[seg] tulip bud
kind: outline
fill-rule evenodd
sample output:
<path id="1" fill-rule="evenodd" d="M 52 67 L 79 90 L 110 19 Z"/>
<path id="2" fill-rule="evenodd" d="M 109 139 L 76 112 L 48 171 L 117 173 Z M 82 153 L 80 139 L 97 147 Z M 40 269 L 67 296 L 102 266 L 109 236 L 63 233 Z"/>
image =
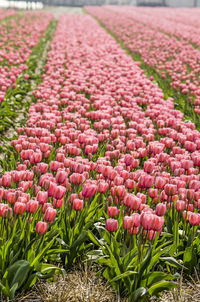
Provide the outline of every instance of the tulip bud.
<path id="1" fill-rule="evenodd" d="M 191 225 L 195 225 L 196 226 L 200 224 L 200 215 L 197 213 L 191 213 L 189 216 L 189 222 Z"/>
<path id="2" fill-rule="evenodd" d="M 184 211 L 185 207 L 185 201 L 181 200 L 177 200 L 175 204 L 175 209 L 178 211 Z"/>
<path id="3" fill-rule="evenodd" d="M 109 207 L 108 208 L 108 213 L 109 217 L 116 218 L 114 217 L 118 217 L 119 213 L 119 209 L 118 211 L 117 207 L 111 206 Z"/>
<path id="4" fill-rule="evenodd" d="M 59 199 L 59 200 L 54 199 L 53 204 L 53 206 L 57 208 L 61 208 L 63 204 L 63 199 Z"/>
<path id="5" fill-rule="evenodd" d="M 107 219 L 106 222 L 106 230 L 109 232 L 113 232 L 117 231 L 118 227 L 118 221 L 114 219 L 110 218 L 111 219 Z"/>
<path id="6" fill-rule="evenodd" d="M 44 216 L 44 220 L 50 223 L 52 223 L 54 220 L 56 216 L 57 211 L 55 211 L 57 210 L 50 207 L 48 207 L 45 212 Z"/>
<path id="7" fill-rule="evenodd" d="M 139 227 L 140 225 L 140 215 L 138 213 L 134 213 L 131 215 L 133 223 L 133 227 Z"/>
<path id="8" fill-rule="evenodd" d="M 47 202 L 48 197 L 48 193 L 43 191 L 39 191 L 37 194 L 37 202 L 38 200 L 40 204 L 43 204 Z"/>
<path id="9" fill-rule="evenodd" d="M 133 220 L 131 216 L 125 216 L 123 219 L 123 228 L 126 229 L 130 229 L 133 225 Z"/>
<path id="10" fill-rule="evenodd" d="M 83 208 L 83 200 L 77 198 L 73 200 L 73 209 L 77 211 L 81 211 Z"/>
<path id="11" fill-rule="evenodd" d="M 156 210 L 155 211 L 156 215 L 160 216 L 164 216 L 166 212 L 167 209 L 165 204 L 161 203 L 160 203 L 156 205 Z"/>
<path id="12" fill-rule="evenodd" d="M 15 214 L 21 215 L 25 212 L 26 208 L 26 204 L 21 202 L 16 202 L 14 206 L 14 210 Z"/>
<path id="13" fill-rule="evenodd" d="M 142 213 L 141 216 L 140 222 L 143 228 L 143 229 L 147 230 L 151 230 L 153 226 L 155 216 L 153 214 L 149 213 Z"/>
<path id="14" fill-rule="evenodd" d="M 27 205 L 27 212 L 34 213 L 38 210 L 39 204 L 39 202 L 35 200 L 31 200 L 27 203 L 26 207 Z"/>
<path id="15" fill-rule="evenodd" d="M 47 230 L 47 223 L 45 222 L 39 221 L 36 226 L 36 232 L 40 234 L 45 234 Z"/>
<path id="16" fill-rule="evenodd" d="M 83 187 L 82 193 L 83 197 L 88 198 L 89 198 L 95 195 L 97 191 L 97 186 L 94 184 L 85 184 Z"/>

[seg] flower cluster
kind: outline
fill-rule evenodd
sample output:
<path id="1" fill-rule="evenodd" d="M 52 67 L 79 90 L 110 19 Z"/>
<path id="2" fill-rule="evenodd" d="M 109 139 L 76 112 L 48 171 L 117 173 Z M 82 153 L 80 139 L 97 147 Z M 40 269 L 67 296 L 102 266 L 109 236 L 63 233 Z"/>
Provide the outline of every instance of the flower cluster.
<path id="1" fill-rule="evenodd" d="M 194 48 L 191 42 L 199 46 L 199 30 L 194 27 L 196 23 L 194 21 L 193 26 L 176 22 L 176 16 L 170 17 L 171 10 L 166 8 L 165 13 L 152 9 L 140 10 L 139 8 L 103 7 L 86 7 L 87 11 L 96 17 L 116 36 L 118 40 L 122 40 L 127 48 L 132 52 L 140 55 L 144 63 L 153 69 L 164 79 L 168 78 L 171 86 L 178 91 L 187 96 L 187 102 L 192 106 L 197 114 L 200 114 L 200 80 L 199 75 L 200 69 L 199 65 L 200 61 L 200 54 L 198 49 Z M 188 10 L 187 15 L 190 15 Z"/>
<path id="2" fill-rule="evenodd" d="M 18 15 L 14 18 L 0 24 L 0 91 L 0 103 L 4 100 L 6 92 L 10 87 L 15 89 L 17 77 L 24 71 L 28 68 L 26 63 L 31 53 L 33 47 L 37 45 L 40 39 L 53 17 L 52 15 L 42 12 L 37 13 L 29 13 L 22 15 Z M 25 74 L 23 79 L 27 80 L 30 76 L 27 74 Z"/>
<path id="3" fill-rule="evenodd" d="M 14 10 L 10 10 L 12 9 L 8 10 L 4 10 L 0 9 L 0 21 L 1 21 L 5 19 L 16 15 L 18 13 Z"/>
<path id="4" fill-rule="evenodd" d="M 40 211 L 40 221 L 36 228 L 37 232 L 44 233 L 47 229 L 46 223 L 51 223 L 55 220 L 58 210 L 66 202 L 73 210 L 80 211 L 92 201 L 95 195 L 99 194 L 98 202 L 106 201 L 110 218 L 106 223 L 108 231 L 115 231 L 118 227 L 117 218 L 123 207 L 124 227 L 132 234 L 137 234 L 140 230 L 150 241 L 163 231 L 164 217 L 175 207 L 177 213 L 182 212 L 178 217 L 191 225 L 198 225 L 200 221 L 198 211 L 200 207 L 200 181 L 199 174 L 200 134 L 195 128 L 194 124 L 182 122 L 183 114 L 175 109 L 171 98 L 164 100 L 162 90 L 146 77 L 135 61 L 122 50 L 112 38 L 89 16 L 69 16 L 60 18 L 52 43 L 46 66 L 46 72 L 43 76 L 43 81 L 34 93 L 38 102 L 31 105 L 26 127 L 18 129 L 19 137 L 11 142 L 18 155 L 16 170 L 5 172 L 0 181 L 2 187 L 0 195 L 2 204 L 1 217 L 11 217 L 14 211 L 15 215 L 23 215 Z M 147 105 L 145 111 L 140 107 L 141 102 Z"/>

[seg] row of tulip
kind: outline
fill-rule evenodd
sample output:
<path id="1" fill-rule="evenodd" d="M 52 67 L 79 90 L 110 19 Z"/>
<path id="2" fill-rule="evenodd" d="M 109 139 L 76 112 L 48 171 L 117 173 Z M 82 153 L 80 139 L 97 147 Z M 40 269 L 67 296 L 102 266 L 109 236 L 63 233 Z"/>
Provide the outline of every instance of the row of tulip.
<path id="1" fill-rule="evenodd" d="M 166 33 L 172 24 L 161 15 L 159 20 L 165 20 L 158 22 L 156 21 L 159 15 L 155 19 L 154 15 L 151 17 L 133 10 L 125 8 L 107 7 L 106 6 L 101 8 L 89 7 L 85 9 L 99 19 L 102 24 L 114 34 L 119 41 L 123 41 L 126 48 L 133 53 L 138 55 L 144 64 L 149 67 L 149 74 L 158 77 L 159 83 L 166 92 L 166 95 L 172 95 L 177 103 L 177 109 L 181 108 L 187 118 L 192 117 L 196 122 L 197 126 L 199 123 L 200 106 L 199 70 L 200 54 L 199 50 L 194 48 L 186 39 L 178 39 L 174 36 Z M 162 25 L 162 31 L 158 29 L 161 23 Z M 163 28 L 165 25 L 167 29 L 163 33 Z"/>
<path id="2" fill-rule="evenodd" d="M 12 17 L 16 15 L 18 13 L 14 10 L 4 10 L 0 9 L 0 21 L 3 22 L 1 21 L 6 21 L 6 19 Z"/>
<path id="3" fill-rule="evenodd" d="M 156 30 L 167 34 L 175 37 L 179 40 L 183 39 L 189 43 L 194 44 L 194 46 L 199 47 L 200 45 L 198 23 L 199 25 L 199 10 L 183 9 L 180 9 L 179 16 L 172 10 L 168 8 L 164 9 L 156 8 L 157 9 L 147 8 L 142 9 L 139 7 L 132 7 L 130 8 L 125 6 L 121 7 L 117 7 L 113 6 L 107 8 L 118 13 L 124 13 L 131 18 L 133 18 L 136 22 L 140 21 L 139 22 Z M 183 19 L 185 21 L 183 24 Z"/>
<path id="4" fill-rule="evenodd" d="M 16 140 L 11 141 L 12 151 L 9 156 L 12 162 L 12 170 L 5 169 L 0 181 L 0 224 L 2 239 L 0 246 L 1 261 L 0 266 L 1 288 L 5 296 L 12 298 L 17 290 L 26 289 L 34 284 L 38 278 L 48 278 L 61 270 L 51 263 L 60 262 L 67 270 L 81 257 L 96 261 L 103 265 L 103 274 L 120 293 L 129 297 L 129 301 L 146 301 L 150 296 L 159 294 L 163 289 L 170 289 L 176 286 L 177 269 L 191 272 L 195 263 L 199 261 L 200 187 L 199 171 L 200 135 L 193 123 L 182 122 L 184 114 L 175 109 L 172 98 L 164 99 L 164 94 L 159 87 L 146 77 L 142 69 L 119 46 L 89 15 L 60 17 L 50 49 L 42 82 L 34 93 L 37 102 L 30 106 L 26 127 L 18 129 L 18 136 Z"/>
<path id="5" fill-rule="evenodd" d="M 52 15 L 45 13 L 36 13 L 28 13 L 21 15 L 17 15 L 13 18 L 5 22 L 0 25 L 0 45 L 1 49 L 0 68 L 1 75 L 0 78 L 0 101 L 1 103 L 4 99 L 7 91 L 10 87 L 15 88 L 16 82 L 17 77 L 25 70 L 27 70 L 27 66 L 26 63 L 31 53 L 32 48 L 38 44 L 40 38 L 44 33 L 46 29 L 53 17 Z M 27 80 L 29 76 L 25 75 L 25 79 Z"/>
<path id="6" fill-rule="evenodd" d="M 3 101 L 0 106 L 0 126 L 1 140 L 0 153 L 5 154 L 7 153 L 6 150 L 9 149 L 8 142 L 8 133 L 10 138 L 16 134 L 16 130 L 19 126 L 23 125 L 27 116 L 29 107 L 31 102 L 34 101 L 34 96 L 31 95 L 31 90 L 36 87 L 41 80 L 41 75 L 43 71 L 46 57 L 43 54 L 44 50 L 47 46 L 49 42 L 52 38 L 56 25 L 56 21 L 54 20 L 51 21 L 52 17 L 50 14 L 48 26 L 44 32 L 40 34 L 39 43 L 32 48 L 31 49 L 31 53 L 24 64 L 25 68 L 20 75 L 16 76 L 16 82 L 5 93 L 5 97 Z M 9 166 L 10 162 L 5 159 L 4 163 Z M 37 72 L 37 77 L 35 73 L 35 72 Z M 18 118 L 20 114 L 21 118 Z"/>

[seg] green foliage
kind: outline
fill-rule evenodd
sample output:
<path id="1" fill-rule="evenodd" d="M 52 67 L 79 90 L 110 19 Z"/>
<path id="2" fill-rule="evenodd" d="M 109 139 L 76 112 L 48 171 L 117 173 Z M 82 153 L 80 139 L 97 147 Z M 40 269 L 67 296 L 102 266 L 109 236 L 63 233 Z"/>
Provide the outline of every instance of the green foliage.
<path id="1" fill-rule="evenodd" d="M 172 281 L 176 277 L 170 273 L 165 272 L 165 263 L 163 263 L 163 257 L 168 255 L 172 242 L 167 239 L 165 235 L 159 241 L 157 237 L 154 243 L 142 242 L 141 238 L 137 240 L 137 244 L 134 244 L 132 240 L 126 240 L 122 241 L 120 237 L 120 233 L 117 231 L 114 235 L 107 232 L 101 223 L 96 223 L 95 226 L 94 232 L 88 231 L 88 235 L 91 241 L 93 242 L 97 249 L 89 252 L 88 257 L 91 261 L 95 261 L 103 266 L 103 275 L 111 284 L 117 292 L 118 288 L 122 296 L 128 296 L 130 302 L 141 301 L 148 301 L 149 296 L 158 295 L 165 289 L 169 289 L 176 287 L 176 283 Z M 171 256 L 171 264 L 168 258 L 168 266 L 174 265 L 179 269 L 180 264 Z M 161 265 L 162 269 L 161 271 L 157 270 L 159 265 Z M 130 238 L 129 233 L 125 236 Z M 97 236 L 93 233 L 97 231 Z"/>

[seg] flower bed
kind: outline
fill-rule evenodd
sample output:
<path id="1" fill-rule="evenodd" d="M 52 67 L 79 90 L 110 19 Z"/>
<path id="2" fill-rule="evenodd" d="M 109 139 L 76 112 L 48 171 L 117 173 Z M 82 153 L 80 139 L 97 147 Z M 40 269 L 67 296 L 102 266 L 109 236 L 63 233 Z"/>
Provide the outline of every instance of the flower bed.
<path id="1" fill-rule="evenodd" d="M 0 101 L 2 102 L 6 95 L 6 91 L 11 87 L 15 88 L 16 79 L 22 72 L 28 68 L 26 63 L 31 53 L 32 48 L 38 44 L 40 38 L 46 29 L 53 17 L 52 15 L 44 13 L 28 13 L 26 14 L 17 16 L 13 19 L 0 25 L 0 36 L 1 34 L 0 43 L 1 52 L 0 65 Z M 25 79 L 29 78 L 25 75 Z"/>
<path id="2" fill-rule="evenodd" d="M 120 42 L 122 40 L 126 48 L 131 52 L 138 55 L 134 58 L 141 59 L 145 66 L 148 66 L 148 72 L 158 80 L 162 88 L 169 94 L 176 98 L 177 108 L 181 108 L 187 118 L 190 116 L 195 122 L 197 126 L 199 123 L 199 117 L 197 116 L 200 112 L 199 106 L 200 102 L 199 73 L 200 52 L 184 39 L 177 40 L 176 36 L 171 36 L 158 30 L 159 26 L 156 25 L 156 18 L 146 17 L 146 15 L 138 14 L 138 16 L 129 9 L 122 9 L 122 15 L 117 8 L 110 9 L 109 7 L 99 8 L 89 7 L 85 9 L 100 20 L 104 26 L 112 32 Z M 169 25 L 166 20 L 167 25 L 165 31 L 171 33 Z M 173 90 L 179 92 L 174 95 Z M 161 14 L 160 18 L 164 19 Z"/>
<path id="3" fill-rule="evenodd" d="M 188 275 L 199 262 L 200 186 L 199 172 L 200 162 L 200 134 L 193 123 L 182 122 L 183 113 L 175 109 L 172 98 L 164 99 L 164 94 L 159 87 L 146 77 L 143 70 L 120 47 L 90 16 L 61 16 L 47 58 L 46 70 L 42 82 L 34 93 L 38 101 L 30 106 L 26 127 L 18 129 L 19 137 L 11 142 L 13 150 L 8 157 L 11 163 L 12 169 L 4 172 L 0 180 L 0 216 L 1 238 L 0 255 L 1 289 L 5 296 L 12 298 L 16 291 L 29 288 L 40 278 L 49 278 L 61 271 L 60 267 L 68 269 L 81 258 L 100 263 L 103 268 L 103 275 L 122 296 L 128 296 L 130 301 L 148 301 L 150 296 L 157 295 L 164 289 L 170 289 L 176 286 L 176 281 L 183 269 Z"/>
<path id="4" fill-rule="evenodd" d="M 2 82 L 2 86 L 0 86 L 2 98 L 2 102 L 0 105 L 0 122 L 1 144 L 0 153 L 5 152 L 3 144 L 8 139 L 5 131 L 11 129 L 11 133 L 16 126 L 23 123 L 23 117 L 19 122 L 19 114 L 24 115 L 28 109 L 30 104 L 26 96 L 31 92 L 31 83 L 40 81 L 39 73 L 36 80 L 36 71 L 38 62 L 40 61 L 43 66 L 45 62 L 45 58 L 41 61 L 43 52 L 46 44 L 53 34 L 52 30 L 55 26 L 54 22 L 52 22 L 53 15 L 29 13 L 23 17 L 16 17 L 15 20 L 11 20 L 0 27 L 2 32 L 6 31 L 10 34 L 2 42 L 2 53 L 6 54 L 6 59 L 2 62 L 0 67 L 2 71 L 1 78 Z M 7 61 L 12 59 L 10 58 L 16 55 L 19 60 L 10 62 Z M 16 32 L 18 29 L 21 34 L 16 36 Z M 28 26 L 32 26 L 36 30 L 31 32 L 31 27 Z M 7 42 L 9 38 L 9 47 Z M 33 97 L 31 99 L 32 102 Z"/>
<path id="5" fill-rule="evenodd" d="M 14 10 L 4 10 L 0 9 L 0 21 L 3 21 L 5 19 L 16 15 L 18 13 Z"/>

